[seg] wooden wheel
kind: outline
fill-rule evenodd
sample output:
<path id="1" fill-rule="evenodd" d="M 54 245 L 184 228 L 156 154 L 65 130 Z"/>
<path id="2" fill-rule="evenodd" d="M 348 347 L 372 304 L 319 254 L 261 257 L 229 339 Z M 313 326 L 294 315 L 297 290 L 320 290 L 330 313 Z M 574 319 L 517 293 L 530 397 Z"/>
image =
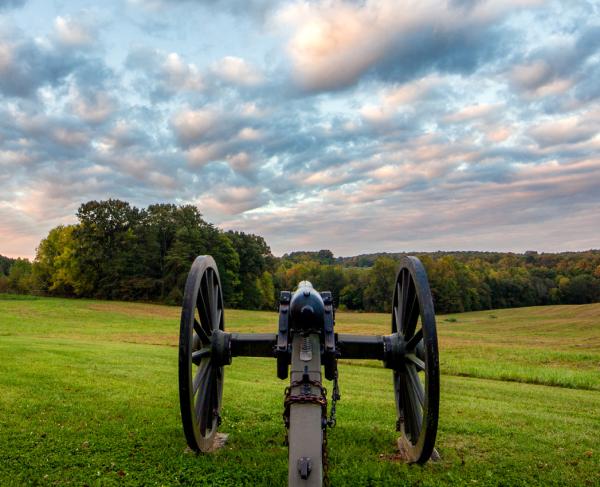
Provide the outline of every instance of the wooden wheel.
<path id="1" fill-rule="evenodd" d="M 223 366 L 219 366 L 211 357 L 213 347 L 211 338 L 216 330 L 224 330 L 223 305 L 221 286 L 217 266 L 211 256 L 199 256 L 195 260 L 188 275 L 185 287 L 180 328 L 179 355 L 179 383 L 180 405 L 183 427 L 188 446 L 195 451 L 210 451 L 213 444 L 220 420 L 223 380 Z"/>
<path id="2" fill-rule="evenodd" d="M 410 463 L 424 463 L 431 457 L 436 439 L 439 410 L 439 359 L 434 309 L 426 272 L 420 261 L 414 257 L 403 257 L 397 276 L 393 299 L 392 324 L 392 333 L 398 333 L 405 345 L 404 359 L 395 367 L 393 375 L 397 414 L 397 429 L 403 433 L 398 443 Z"/>

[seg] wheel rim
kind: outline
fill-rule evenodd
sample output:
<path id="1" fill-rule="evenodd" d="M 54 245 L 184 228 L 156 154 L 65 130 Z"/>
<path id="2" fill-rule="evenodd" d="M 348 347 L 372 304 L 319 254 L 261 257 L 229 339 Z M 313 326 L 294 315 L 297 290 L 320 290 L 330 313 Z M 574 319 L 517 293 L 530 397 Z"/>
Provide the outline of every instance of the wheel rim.
<path id="1" fill-rule="evenodd" d="M 397 276 L 394 291 L 392 317 L 392 333 L 399 333 L 405 344 L 406 350 L 403 363 L 394 370 L 393 377 L 397 414 L 397 425 L 402 434 L 400 441 L 410 462 L 423 463 L 427 461 L 433 452 L 437 431 L 439 408 L 439 361 L 435 317 L 432 299 L 425 269 L 416 257 L 403 257 Z"/>
<path id="2" fill-rule="evenodd" d="M 191 449 L 198 451 L 207 451 L 211 449 L 220 420 L 223 379 L 223 367 L 215 365 L 211 359 L 211 338 L 214 330 L 224 330 L 223 303 L 220 281 L 216 264 L 210 256 L 199 256 L 194 262 L 187 278 L 184 294 L 180 328 L 179 359 L 179 381 L 180 405 L 183 427 L 188 445 Z"/>

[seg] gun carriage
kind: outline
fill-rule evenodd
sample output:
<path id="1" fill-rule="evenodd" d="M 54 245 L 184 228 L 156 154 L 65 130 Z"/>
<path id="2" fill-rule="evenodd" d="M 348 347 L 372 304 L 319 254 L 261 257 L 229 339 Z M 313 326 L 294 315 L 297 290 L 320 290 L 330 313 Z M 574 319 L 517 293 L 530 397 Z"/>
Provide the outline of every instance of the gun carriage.
<path id="1" fill-rule="evenodd" d="M 280 296 L 279 319 L 275 334 L 229 333 L 225 329 L 223 298 L 218 270 L 212 256 L 199 256 L 193 263 L 186 282 L 181 318 L 179 350 L 179 385 L 181 416 L 187 444 L 193 451 L 206 452 L 211 450 L 220 424 L 224 370 L 236 356 L 275 357 L 277 377 L 291 380 L 285 390 L 283 413 L 288 442 L 288 482 L 290 486 L 320 486 L 326 478 L 326 429 L 335 426 L 335 407 L 339 397 L 337 360 L 341 358 L 382 360 L 384 367 L 392 370 L 392 383 L 397 413 L 396 428 L 400 433 L 399 443 L 407 462 L 423 464 L 432 456 L 437 430 L 439 406 L 439 363 L 434 308 L 425 270 L 417 257 L 404 257 L 401 261 L 394 286 L 390 334 L 368 336 L 339 334 L 334 331 L 335 317 L 331 292 L 317 292 L 309 281 L 301 281 L 294 292 L 283 291 Z M 333 382 L 330 417 L 327 416 L 328 401 L 322 377 Z"/>

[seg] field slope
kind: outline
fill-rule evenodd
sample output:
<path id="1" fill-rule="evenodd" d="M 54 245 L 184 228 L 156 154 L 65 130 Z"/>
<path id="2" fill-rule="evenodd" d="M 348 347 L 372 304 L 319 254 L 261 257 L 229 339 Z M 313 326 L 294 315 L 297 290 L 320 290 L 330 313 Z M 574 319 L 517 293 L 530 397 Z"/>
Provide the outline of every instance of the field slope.
<path id="1" fill-rule="evenodd" d="M 5 296 L 0 297 L 0 485 L 179 485 L 286 485 L 287 457 L 281 416 L 284 384 L 277 379 L 273 360 L 237 358 L 226 372 L 222 431 L 230 434 L 226 447 L 214 454 L 198 456 L 186 452 L 178 411 L 177 372 L 178 308 L 128 303 Z M 408 466 L 396 461 L 393 398 L 390 373 L 374 362 L 340 363 L 341 401 L 338 405 L 338 426 L 329 433 L 330 478 L 333 485 L 600 485 L 600 305 L 542 307 L 488 311 L 438 317 L 442 372 L 442 401 L 438 447 L 442 460 L 422 467 Z M 336 328 L 339 332 L 368 334 L 389 333 L 388 315 L 338 313 Z M 258 332 L 275 331 L 275 313 L 227 310 L 226 325 L 230 331 Z"/>

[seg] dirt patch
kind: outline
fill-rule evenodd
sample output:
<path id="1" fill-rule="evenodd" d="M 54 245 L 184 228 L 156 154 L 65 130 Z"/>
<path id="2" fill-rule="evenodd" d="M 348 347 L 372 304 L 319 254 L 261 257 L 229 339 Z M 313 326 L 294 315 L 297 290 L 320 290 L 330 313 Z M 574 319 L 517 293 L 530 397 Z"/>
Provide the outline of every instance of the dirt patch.
<path id="1" fill-rule="evenodd" d="M 220 449 L 224 447 L 228 439 L 229 434 L 217 432 L 214 439 L 212 446 L 207 450 L 203 453 L 211 453 Z M 196 452 L 190 448 L 186 447 L 183 453 L 190 453 L 195 454 Z"/>
<path id="2" fill-rule="evenodd" d="M 410 446 L 408 442 L 404 437 L 399 437 L 397 443 L 398 447 L 398 451 L 394 453 L 388 454 L 380 454 L 379 458 L 386 461 L 408 463 L 414 463 L 414 459 L 410 453 Z M 433 462 L 437 462 L 441 460 L 441 457 L 435 447 L 429 460 L 429 461 Z"/>

